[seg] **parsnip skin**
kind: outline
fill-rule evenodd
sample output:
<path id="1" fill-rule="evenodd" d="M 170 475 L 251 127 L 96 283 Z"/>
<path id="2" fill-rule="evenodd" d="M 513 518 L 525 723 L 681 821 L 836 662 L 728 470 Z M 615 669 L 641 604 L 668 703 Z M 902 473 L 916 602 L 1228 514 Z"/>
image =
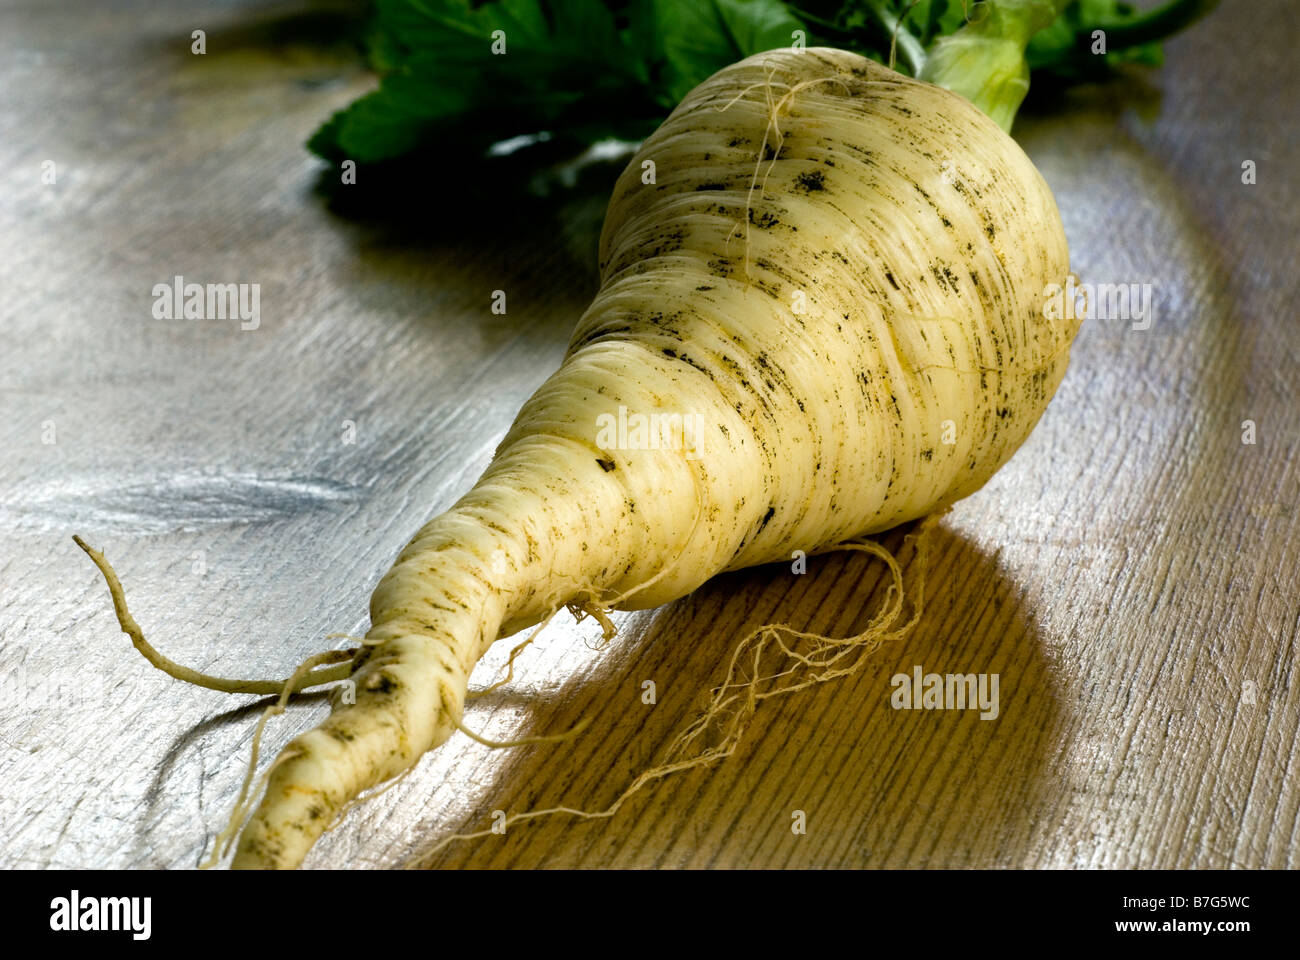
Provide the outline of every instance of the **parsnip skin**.
<path id="1" fill-rule="evenodd" d="M 356 704 L 338 705 L 325 723 L 287 747 L 237 848 L 236 867 L 295 867 L 344 805 L 362 791 L 401 773 L 454 731 L 474 663 L 496 638 L 536 622 L 558 603 L 589 598 L 605 601 L 652 581 L 617 605 L 646 608 L 682 596 L 723 570 L 783 559 L 912 520 L 975 491 L 1012 455 L 1041 416 L 1065 371 L 1077 321 L 1044 319 L 1044 289 L 1070 272 L 1063 228 L 1049 188 L 1013 140 L 964 99 L 840 50 L 763 53 L 721 71 L 692 92 L 632 160 L 615 189 L 601 241 L 602 288 L 575 330 L 565 363 L 524 406 L 482 479 L 457 505 L 422 528 L 373 593 L 369 656 L 356 674 Z M 694 459 L 682 450 L 608 450 L 597 446 L 597 416 L 628 411 L 699 415 L 704 425 Z M 646 160 L 654 163 L 654 183 L 642 183 Z"/>

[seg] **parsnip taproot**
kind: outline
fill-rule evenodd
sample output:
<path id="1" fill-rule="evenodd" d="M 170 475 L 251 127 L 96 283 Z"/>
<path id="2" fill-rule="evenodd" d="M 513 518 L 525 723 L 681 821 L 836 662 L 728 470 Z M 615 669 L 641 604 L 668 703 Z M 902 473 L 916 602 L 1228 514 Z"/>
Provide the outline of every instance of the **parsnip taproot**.
<path id="1" fill-rule="evenodd" d="M 718 573 L 832 545 L 921 517 L 980 488 L 1027 437 L 1062 378 L 1077 322 L 1044 318 L 1043 289 L 1069 275 L 1066 240 L 1051 192 L 1015 142 L 965 99 L 840 50 L 812 49 L 759 54 L 720 72 L 691 93 L 640 150 L 615 187 L 601 241 L 602 288 L 574 332 L 564 363 L 525 404 L 482 478 L 461 500 L 418 532 L 373 593 L 370 629 L 354 675 L 357 698 L 285 748 L 238 843 L 235 867 L 296 866 L 336 814 L 360 792 L 400 774 L 455 730 L 465 704 L 468 674 L 489 645 L 569 601 L 646 608 L 682 596 Z M 597 443 L 598 417 L 625 411 L 693 416 L 703 429 L 675 449 L 604 449 Z"/>

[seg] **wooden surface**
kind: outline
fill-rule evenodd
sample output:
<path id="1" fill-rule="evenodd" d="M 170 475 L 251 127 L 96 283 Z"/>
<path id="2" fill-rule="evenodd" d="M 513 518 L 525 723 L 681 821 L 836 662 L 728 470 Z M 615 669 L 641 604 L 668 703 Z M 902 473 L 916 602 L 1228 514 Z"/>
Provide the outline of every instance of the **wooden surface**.
<path id="1" fill-rule="evenodd" d="M 193 867 L 233 805 L 259 705 L 181 686 L 146 666 L 118 631 L 102 583 L 69 538 L 78 531 L 115 562 L 144 631 L 172 658 L 216 673 L 282 676 L 333 631 L 364 632 L 368 592 L 416 526 L 473 482 L 520 403 L 558 362 L 570 327 L 591 294 L 599 191 L 544 214 L 518 210 L 389 228 L 332 216 L 313 190 L 320 166 L 300 146 L 317 123 L 372 84 L 338 33 L 348 6 L 255 3 L 23 3 L 0 5 L 0 439 L 0 670 L 0 866 Z M 1297 865 L 1300 687 L 1295 678 L 1300 589 L 1297 230 L 1297 28 L 1285 2 L 1255 3 L 1244 17 L 1231 3 L 1174 44 L 1161 71 L 1045 104 L 1015 131 L 1059 199 L 1077 273 L 1094 282 L 1152 282 L 1157 313 L 1152 329 L 1086 324 L 1061 391 L 1030 441 L 985 489 L 953 509 L 937 532 L 926 614 L 909 644 L 880 650 L 859 675 L 764 706 L 734 758 L 650 788 L 609 821 L 553 819 L 444 849 L 438 866 L 879 867 L 1284 867 Z M 561 803 L 599 810 L 690 718 L 737 638 L 771 619 L 835 634 L 865 623 L 883 595 L 880 564 L 843 555 L 812 559 L 804 576 L 779 566 L 729 575 L 667 609 L 620 617 L 622 634 L 601 650 L 594 623 L 556 622 L 520 660 L 516 680 L 469 710 L 466 722 L 494 739 L 594 722 L 572 742 L 496 752 L 458 736 L 391 791 L 352 812 L 309 858 L 315 867 L 402 865 L 451 831 L 484 829 L 493 814 Z M 890 677 L 920 664 L 928 671 L 1000 674 L 1000 716 L 890 709 Z M 262 325 L 153 319 L 151 287 L 178 274 L 198 282 L 260 282 Z M 270 750 L 322 717 L 324 701 L 308 697 L 269 729 Z M 509 644 L 498 644 L 473 678 L 480 688 L 497 675 Z M 508 316 L 489 313 L 490 291 L 508 289 Z M 189 54 L 191 30 L 207 30 L 207 55 Z M 1246 159 L 1258 164 L 1255 186 L 1239 179 Z M 656 682 L 657 704 L 641 703 L 643 681 Z M 41 183 L 43 161 L 56 162 L 57 183 Z M 1242 421 L 1256 423 L 1257 443 L 1242 444 Z"/>

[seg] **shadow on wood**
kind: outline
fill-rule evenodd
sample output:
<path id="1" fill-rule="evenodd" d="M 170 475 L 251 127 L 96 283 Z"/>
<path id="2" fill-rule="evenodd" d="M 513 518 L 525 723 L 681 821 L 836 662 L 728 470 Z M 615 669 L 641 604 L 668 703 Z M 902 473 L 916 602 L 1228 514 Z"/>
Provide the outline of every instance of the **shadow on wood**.
<path id="1" fill-rule="evenodd" d="M 675 775 L 644 789 L 611 818 L 591 821 L 560 815 L 514 825 L 505 834 L 452 843 L 428 861 L 435 867 L 918 867 L 928 865 L 994 867 L 1026 861 L 1049 777 L 1045 769 L 1058 701 L 1033 623 L 995 559 L 941 525 L 934 535 L 926 612 L 906 647 L 879 649 L 855 675 L 761 704 L 736 754 L 711 768 Z M 755 627 L 774 621 L 838 637 L 863 628 L 885 596 L 884 566 L 855 554 L 811 558 L 807 574 L 796 577 L 782 564 L 722 576 L 679 603 L 635 617 L 598 668 L 535 707 L 535 730 L 563 730 L 589 716 L 592 726 L 570 743 L 519 748 L 491 767 L 493 784 L 470 817 L 457 824 L 440 824 L 431 809 L 425 836 L 413 838 L 407 862 L 424 861 L 420 853 L 452 831 L 469 833 L 490 827 L 494 809 L 510 813 L 559 805 L 599 811 L 609 805 L 699 710 L 701 693 L 715 684 L 734 642 Z M 983 721 L 976 710 L 897 710 L 890 708 L 891 678 L 916 666 L 927 672 L 1000 674 L 1000 716 Z M 656 683 L 658 704 L 641 702 L 646 680 Z M 914 572 L 910 546 L 903 553 L 905 577 Z M 883 539 L 895 551 L 903 538 L 896 530 Z M 803 836 L 792 829 L 801 814 L 807 825 Z"/>

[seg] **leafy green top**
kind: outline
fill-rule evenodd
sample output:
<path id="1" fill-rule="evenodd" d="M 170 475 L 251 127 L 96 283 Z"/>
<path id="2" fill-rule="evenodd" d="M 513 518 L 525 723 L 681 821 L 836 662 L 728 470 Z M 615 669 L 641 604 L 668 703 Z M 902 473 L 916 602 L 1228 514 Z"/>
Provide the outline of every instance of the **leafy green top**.
<path id="1" fill-rule="evenodd" d="M 1160 64 L 1160 39 L 1182 28 L 1212 7 L 1217 0 L 1171 0 L 1146 14 L 1119 0 L 486 0 L 378 0 L 367 41 L 371 63 L 382 79 L 379 88 L 333 116 L 312 138 L 308 146 L 325 159 L 374 163 L 418 156 L 472 162 L 494 148 L 559 139 L 577 149 L 606 138 L 638 139 L 648 134 L 689 90 L 725 65 L 757 52 L 794 44 L 839 46 L 887 63 L 895 50 L 897 68 L 964 93 L 1008 129 L 1033 73 L 1066 83 L 1099 78 L 1122 63 Z M 1093 53 L 1095 30 L 1106 32 L 1106 53 Z"/>

